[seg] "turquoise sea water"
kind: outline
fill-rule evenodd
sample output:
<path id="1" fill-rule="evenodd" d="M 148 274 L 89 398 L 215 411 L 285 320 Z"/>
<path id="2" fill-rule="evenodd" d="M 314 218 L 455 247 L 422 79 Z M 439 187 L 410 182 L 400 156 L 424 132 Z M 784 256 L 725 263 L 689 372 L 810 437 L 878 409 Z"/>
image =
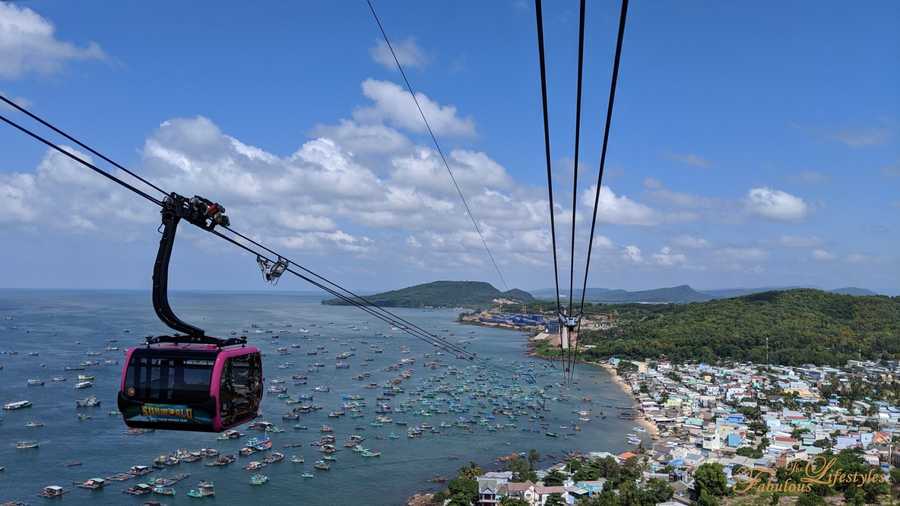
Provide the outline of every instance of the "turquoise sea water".
<path id="1" fill-rule="evenodd" d="M 291 408 L 273 394 L 265 394 L 262 418 L 281 426 L 286 432 L 271 435 L 275 450 L 303 456 L 306 464 L 276 463 L 263 469 L 270 482 L 254 488 L 243 465 L 260 457 L 241 458 L 229 467 L 210 468 L 198 463 L 184 463 L 149 475 L 155 477 L 189 472 L 191 477 L 175 486 L 177 497 L 124 495 L 121 490 L 140 481 L 110 482 L 104 490 L 93 492 L 73 487 L 72 482 L 124 472 L 133 464 L 149 465 L 156 456 L 180 449 L 216 448 L 223 453 L 236 453 L 248 437 L 262 435 L 240 428 L 248 436 L 236 441 L 217 441 L 215 434 L 158 431 L 142 435 L 128 435 L 120 418 L 106 414 L 114 408 L 124 348 L 142 342 L 145 335 L 168 333 L 152 312 L 149 293 L 125 291 L 0 291 L 0 403 L 28 399 L 34 407 L 2 413 L 0 431 L 0 501 L 17 500 L 37 505 L 45 501 L 36 495 L 45 485 L 58 484 L 70 490 L 62 500 L 67 504 L 139 504 L 152 499 L 167 504 L 340 504 L 399 505 L 414 492 L 438 488 L 427 480 L 436 475 L 452 477 L 456 469 L 470 460 L 492 469 L 498 456 L 534 448 L 549 459 L 570 450 L 622 451 L 628 448 L 625 437 L 635 423 L 618 419 L 616 410 L 602 406 L 632 404 L 605 371 L 580 365 L 575 386 L 560 388 L 561 373 L 548 363 L 525 356 L 526 336 L 517 332 L 457 324 L 457 311 L 398 309 L 394 312 L 491 360 L 497 368 L 482 369 L 446 354 L 437 356 L 435 349 L 354 308 L 321 305 L 317 296 L 284 294 L 173 293 L 171 302 L 178 315 L 220 337 L 247 330 L 250 341 L 263 350 L 265 379 L 284 378 L 290 395 L 310 394 L 323 409 L 291 422 L 280 417 Z M 381 389 L 366 389 L 367 382 L 382 384 L 399 374 L 385 369 L 405 358 L 414 358 L 416 363 L 400 367 L 414 372 L 392 404 L 408 403 L 412 408 L 390 416 L 409 425 L 371 427 Z M 334 426 L 339 451 L 330 471 L 315 471 L 311 466 L 321 455 L 309 443 L 316 441 L 322 424 Z M 527 404 L 543 390 L 545 427 L 523 415 L 512 419 L 495 411 L 498 406 Z M 406 438 L 406 429 L 425 422 L 438 428 L 442 421 L 453 425 L 458 416 L 484 420 L 467 428 L 451 427 L 413 439 Z M 366 401 L 363 418 L 328 418 L 328 413 L 341 407 L 343 395 L 361 395 Z M 440 387 L 457 391 L 470 412 L 441 414 L 442 396 L 422 397 Z M 352 432 L 366 436 L 365 447 L 382 452 L 381 457 L 365 459 L 341 445 Z M 202 479 L 215 482 L 217 497 L 199 500 L 184 495 Z M 93 418 L 79 421 L 74 400 L 95 394 L 103 406 L 86 410 Z M 356 347 L 350 369 L 335 369 L 335 355 Z M 115 361 L 119 364 L 94 366 L 82 372 L 63 371 L 86 360 Z M 531 385 L 505 372 L 515 368 L 534 371 L 537 384 Z M 74 390 L 78 373 L 97 376 L 92 389 Z M 19 440 L 38 440 L 39 449 L 23 450 L 14 447 Z M 308 374 L 308 385 L 293 385 L 291 374 Z M 578 422 L 577 410 L 592 410 L 591 422 Z M 26 386 L 29 378 L 45 380 L 45 386 Z M 323 345 L 328 351 L 312 357 L 306 353 Z M 365 382 L 351 379 L 364 371 L 372 374 Z M 40 429 L 24 427 L 31 420 L 45 423 Z M 320 384 L 331 388 L 328 393 L 312 391 Z M 306 371 L 315 362 L 326 364 L 314 372 Z M 442 365 L 434 369 L 423 366 L 432 360 Z M 65 467 L 66 461 L 81 461 L 78 467 Z M 288 347 L 290 355 L 277 354 L 279 347 Z M 303 448 L 282 448 L 291 443 L 303 443 Z M 315 473 L 315 479 L 301 478 L 303 472 Z M 51 382 L 54 376 L 65 376 L 66 382 Z M 545 437 L 546 430 L 560 434 L 558 438 Z M 305 431 L 292 428 L 297 423 L 310 427 Z M 107 346 L 119 346 L 119 351 L 106 351 Z"/>

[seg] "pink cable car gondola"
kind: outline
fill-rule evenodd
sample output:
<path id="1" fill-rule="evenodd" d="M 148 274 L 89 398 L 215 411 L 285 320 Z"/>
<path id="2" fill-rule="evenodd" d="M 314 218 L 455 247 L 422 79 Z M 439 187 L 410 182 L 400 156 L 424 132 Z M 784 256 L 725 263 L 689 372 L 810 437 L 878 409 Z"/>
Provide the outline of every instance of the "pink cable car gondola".
<path id="1" fill-rule="evenodd" d="M 168 269 L 178 223 L 182 218 L 193 224 L 210 231 L 217 225 L 228 226 L 228 220 L 223 207 L 200 197 L 189 199 L 173 193 L 164 200 L 162 210 L 162 235 L 153 273 L 153 305 L 158 316 L 167 325 L 182 335 L 148 337 L 146 345 L 132 348 L 127 351 L 118 397 L 118 406 L 127 427 L 218 432 L 246 422 L 258 416 L 263 390 L 262 364 L 260 350 L 247 344 L 245 337 L 225 339 L 206 336 L 204 330 L 184 322 L 174 314 L 168 302 L 167 291 Z"/>

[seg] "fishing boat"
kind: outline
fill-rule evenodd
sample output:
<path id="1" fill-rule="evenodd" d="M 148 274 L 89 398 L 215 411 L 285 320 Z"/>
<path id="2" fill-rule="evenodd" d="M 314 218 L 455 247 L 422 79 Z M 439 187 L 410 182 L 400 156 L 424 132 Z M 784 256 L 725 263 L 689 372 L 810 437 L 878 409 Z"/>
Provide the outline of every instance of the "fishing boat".
<path id="1" fill-rule="evenodd" d="M 57 376 L 59 377 L 55 377 L 51 378 L 51 381 L 54 382 L 63 382 L 67 381 L 67 378 Z"/>
<path id="2" fill-rule="evenodd" d="M 554 432 L 547 432 L 544 434 L 548 437 L 557 438 L 558 436 L 558 434 Z"/>
<path id="3" fill-rule="evenodd" d="M 265 484 L 268 480 L 268 476 L 261 474 L 255 474 L 250 477 L 250 484 L 253 485 L 261 485 Z"/>
<path id="4" fill-rule="evenodd" d="M 314 464 L 314 468 L 318 470 L 326 471 L 330 470 L 330 465 L 326 462 L 323 460 L 319 460 Z"/>
<path id="5" fill-rule="evenodd" d="M 284 453 L 277 452 L 273 452 L 265 458 L 264 461 L 265 464 L 271 464 L 281 462 L 285 457 Z"/>
<path id="6" fill-rule="evenodd" d="M 141 465 L 134 465 L 129 469 L 128 473 L 130 476 L 137 477 L 146 475 L 152 473 L 153 471 L 152 467 Z"/>
<path id="7" fill-rule="evenodd" d="M 147 484 L 139 483 L 124 490 L 122 492 L 130 495 L 139 496 L 148 494 L 153 491 L 153 487 Z"/>
<path id="8" fill-rule="evenodd" d="M 314 476 L 312 473 L 304 472 L 306 473 L 302 473 L 301 476 L 302 478 L 309 479 L 314 478 Z"/>
<path id="9" fill-rule="evenodd" d="M 304 458 L 301 456 L 294 455 L 290 457 L 290 462 L 293 463 L 297 464 L 301 464 L 305 462 Z"/>
<path id="10" fill-rule="evenodd" d="M 187 492 L 187 496 L 194 498 L 200 498 L 211 497 L 215 495 L 214 483 L 206 481 L 201 481 L 198 485 L 198 489 L 192 489 Z"/>
<path id="11" fill-rule="evenodd" d="M 89 388 L 93 386 L 93 383 L 90 381 L 82 381 L 77 383 L 76 383 L 74 387 L 76 389 L 84 389 Z"/>
<path id="12" fill-rule="evenodd" d="M 65 494 L 69 492 L 62 487 L 55 485 L 50 485 L 44 487 L 38 494 L 39 497 L 41 497 L 50 499 L 55 498 L 61 498 Z"/>
<path id="13" fill-rule="evenodd" d="M 333 432 L 333 428 L 327 425 L 322 425 L 320 429 L 320 432 L 323 433 L 331 433 Z"/>
<path id="14" fill-rule="evenodd" d="M 152 488 L 152 492 L 157 495 L 174 496 L 176 495 L 175 489 L 171 487 L 159 486 L 155 486 Z"/>
<path id="15" fill-rule="evenodd" d="M 155 486 L 159 486 L 168 487 L 174 485 L 183 480 L 189 477 L 190 475 L 186 473 L 180 473 L 168 478 L 164 477 L 161 477 L 151 481 L 149 484 Z"/>
<path id="16" fill-rule="evenodd" d="M 245 465 L 244 468 L 245 470 L 250 471 L 256 471 L 263 468 L 266 464 L 263 463 L 259 461 L 252 461 Z"/>
<path id="17" fill-rule="evenodd" d="M 77 408 L 90 407 L 98 407 L 101 405 L 101 401 L 95 396 L 89 396 L 89 397 L 75 401 Z"/>
<path id="18" fill-rule="evenodd" d="M 83 482 L 77 483 L 75 484 L 80 488 L 91 490 L 97 490 L 101 489 L 105 486 L 106 482 L 103 478 L 91 478 Z"/>
<path id="19" fill-rule="evenodd" d="M 44 427 L 44 423 L 37 421 L 30 421 L 25 424 L 26 429 L 27 428 L 39 428 Z"/>
<path id="20" fill-rule="evenodd" d="M 35 449 L 39 447 L 39 443 L 36 441 L 19 441 L 15 443 L 16 449 Z"/>
<path id="21" fill-rule="evenodd" d="M 207 463 L 206 466 L 213 467 L 220 467 L 228 465 L 236 461 L 236 457 L 233 455 L 226 455 L 217 457 L 213 462 Z"/>
<path id="22" fill-rule="evenodd" d="M 90 375 L 79 374 L 77 377 L 78 381 L 94 381 L 96 376 Z"/>
<path id="23" fill-rule="evenodd" d="M 40 379 L 28 379 L 27 381 L 27 385 L 30 386 L 44 386 L 44 381 Z"/>
<path id="24" fill-rule="evenodd" d="M 230 429 L 225 431 L 217 437 L 217 440 L 225 440 L 238 439 L 243 436 L 238 430 Z"/>
<path id="25" fill-rule="evenodd" d="M 247 427 L 252 430 L 262 431 L 266 431 L 268 428 L 273 426 L 272 422 L 264 421 L 255 421 Z"/>
<path id="26" fill-rule="evenodd" d="M 366 458 L 379 457 L 381 456 L 381 452 L 364 449 L 360 454 L 361 456 Z"/>

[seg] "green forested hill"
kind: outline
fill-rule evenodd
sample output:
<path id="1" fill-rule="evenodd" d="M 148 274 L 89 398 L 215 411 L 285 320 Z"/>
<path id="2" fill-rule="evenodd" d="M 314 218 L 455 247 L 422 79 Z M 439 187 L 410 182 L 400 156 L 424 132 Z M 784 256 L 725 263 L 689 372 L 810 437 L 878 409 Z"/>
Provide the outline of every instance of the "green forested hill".
<path id="1" fill-rule="evenodd" d="M 785 364 L 844 364 L 848 359 L 865 358 L 900 358 L 900 297 L 872 296 L 860 297 L 807 289 L 758 293 L 742 297 L 690 304 L 657 306 L 629 305 L 607 306 L 598 310 L 613 310 L 618 314 L 619 326 L 609 331 L 585 333 L 583 343 L 595 345 L 588 353 L 597 357 L 615 356 L 637 358 L 653 358 L 664 356 L 676 361 L 704 361 L 729 360 L 765 362 L 765 344 L 769 337 L 770 362 Z"/>
<path id="2" fill-rule="evenodd" d="M 515 289 L 503 293 L 487 282 L 463 281 L 438 281 L 366 296 L 367 299 L 382 307 L 483 307 L 490 306 L 494 299 L 503 298 L 520 302 L 531 302 L 534 298 L 527 292 Z M 330 299 L 322 302 L 331 305 L 347 305 L 343 301 L 336 299 Z"/>

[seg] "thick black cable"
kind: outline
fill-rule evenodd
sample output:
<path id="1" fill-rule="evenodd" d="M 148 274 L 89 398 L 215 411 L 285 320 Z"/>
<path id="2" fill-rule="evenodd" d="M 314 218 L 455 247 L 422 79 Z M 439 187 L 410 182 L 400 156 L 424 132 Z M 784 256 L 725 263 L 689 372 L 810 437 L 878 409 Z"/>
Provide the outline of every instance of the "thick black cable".
<path id="1" fill-rule="evenodd" d="M 544 40 L 542 10 L 541 0 L 535 0 L 536 21 L 540 69 L 543 115 L 544 141 L 550 216 L 550 224 L 552 244 L 552 252 L 554 268 L 554 275 L 557 312 L 557 318 L 561 317 L 561 307 L 559 291 L 558 267 L 556 245 L 554 209 L 551 153 L 549 131 L 548 106 L 545 61 Z M 562 360 L 562 340 L 560 335 L 560 357 Z"/>
<path id="2" fill-rule="evenodd" d="M 249 237 L 227 226 L 222 227 L 244 240 L 272 254 L 284 259 L 290 264 L 295 266 L 312 276 L 340 290 L 364 304 L 368 305 L 402 323 L 421 332 L 425 332 L 434 338 L 439 340 L 456 349 L 461 353 L 469 353 L 465 348 L 433 334 L 380 306 L 363 296 L 359 295 L 312 271 L 295 262 L 289 258 L 281 256 L 279 253 L 271 249 Z"/>
<path id="3" fill-rule="evenodd" d="M 375 305 L 371 306 L 388 315 L 379 313 L 359 302 L 290 268 L 287 271 L 334 296 L 405 332 L 437 348 L 452 354 L 459 359 L 476 360 L 485 366 L 517 376 L 525 376 L 533 380 L 533 375 L 527 372 L 523 372 L 496 364 L 487 359 L 481 358 L 476 354 L 425 330 Z M 86 167 L 132 191 L 159 206 L 163 205 L 162 201 L 156 199 L 126 182 L 82 158 L 66 151 L 60 146 L 0 114 L 0 119 L 24 133 Z M 168 195 L 165 191 L 69 135 L 63 132 L 48 122 L 33 115 L 29 114 L 41 123 L 55 131 L 152 187 Z M 249 252 L 270 262 L 274 261 L 216 230 L 206 230 Z M 292 264 L 312 275 L 329 283 L 338 289 L 360 298 L 352 292 L 300 265 Z M 229 228 L 229 231 L 263 248 L 274 255 L 284 258 L 276 252 Z M 29 113 L 20 107 L 16 107 L 24 112 Z"/>
<path id="4" fill-rule="evenodd" d="M 54 149 L 60 153 L 78 162 L 99 174 L 138 194 L 148 200 L 158 205 L 162 205 L 161 201 L 110 173 L 83 159 L 70 153 L 61 147 L 43 137 L 0 114 L 0 119 L 15 128 L 36 140 Z"/>
<path id="5" fill-rule="evenodd" d="M 13 107 L 38 122 L 81 147 L 109 163 L 122 170 L 133 177 L 163 194 L 168 195 L 165 191 L 146 179 L 114 161 L 60 129 L 46 121 L 40 117 L 16 103 L 0 94 L 0 100 Z"/>
<path id="6" fill-rule="evenodd" d="M 596 188 L 588 247 L 580 306 L 583 313 L 587 286 L 596 221 L 599 197 L 605 165 L 610 128 L 614 104 L 624 35 L 626 24 L 628 0 L 622 0 L 618 30 L 616 47 L 611 79 L 609 97 L 600 157 L 597 183 Z M 581 318 L 578 322 L 578 330 L 580 333 Z M 575 353 L 577 354 L 577 340 Z"/>
<path id="7" fill-rule="evenodd" d="M 157 205 L 162 207 L 162 202 L 130 184 L 78 156 L 67 151 L 60 146 L 0 114 L 0 119 L 20 131 L 84 166 L 130 190 Z M 428 343 L 449 352 L 474 357 L 474 354 L 451 343 L 447 342 L 419 328 L 411 332 L 407 326 L 396 320 L 388 320 L 377 314 L 373 315 L 395 326 L 416 337 L 422 338 L 417 332 L 427 334 Z M 294 272 L 292 273 L 353 305 L 370 312 L 360 304 L 306 277 Z M 247 248 L 235 241 L 222 235 L 216 231 L 212 232 L 242 247 Z M 83 146 L 79 141 L 66 137 Z M 105 160 L 109 160 L 105 156 L 97 154 Z M 121 168 L 116 162 L 109 162 L 115 165 Z M 313 272 L 303 268 L 308 272 Z M 332 282 L 335 286 L 339 285 Z M 293 263 L 299 267 L 299 264 Z"/>
<path id="8" fill-rule="evenodd" d="M 586 0 L 580 0 L 580 5 L 578 49 L 576 107 L 573 178 L 571 235 L 570 248 L 570 270 L 568 316 L 573 317 L 573 300 L 574 278 L 576 213 L 578 189 L 578 178 L 580 146 L 580 137 L 582 94 L 584 43 Z M 567 362 L 567 369 L 573 371 L 576 358 L 571 352 L 572 346 L 570 342 L 569 347 L 569 358 Z"/>
<path id="9" fill-rule="evenodd" d="M 503 285 L 506 291 L 510 289 L 491 251 L 472 211 L 453 173 L 440 145 L 420 104 L 413 88 L 397 56 L 380 19 L 377 14 L 371 0 L 366 0 L 370 10 L 399 70 L 409 92 L 412 97 L 430 136 L 442 161 L 473 225 L 480 238 L 485 250 Z"/>

